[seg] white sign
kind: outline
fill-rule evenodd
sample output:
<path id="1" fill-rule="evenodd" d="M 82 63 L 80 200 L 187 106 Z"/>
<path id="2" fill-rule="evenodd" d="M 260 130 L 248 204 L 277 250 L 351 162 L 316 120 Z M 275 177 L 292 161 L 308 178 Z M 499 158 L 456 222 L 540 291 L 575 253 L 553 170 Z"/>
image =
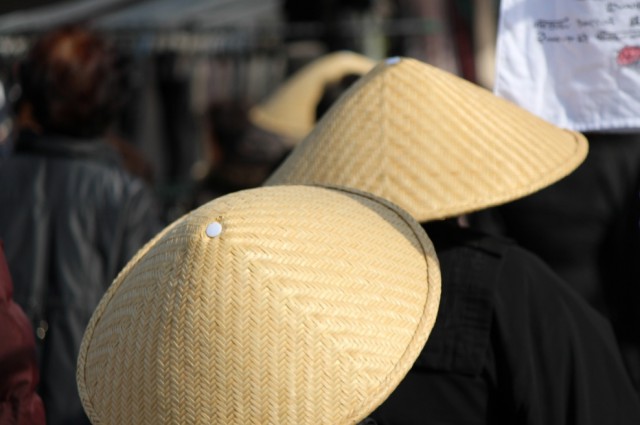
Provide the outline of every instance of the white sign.
<path id="1" fill-rule="evenodd" d="M 640 1 L 570 0 L 502 0 L 497 43 L 495 93 L 514 102 L 535 114 L 561 127 L 581 131 L 628 131 L 640 129 Z"/>

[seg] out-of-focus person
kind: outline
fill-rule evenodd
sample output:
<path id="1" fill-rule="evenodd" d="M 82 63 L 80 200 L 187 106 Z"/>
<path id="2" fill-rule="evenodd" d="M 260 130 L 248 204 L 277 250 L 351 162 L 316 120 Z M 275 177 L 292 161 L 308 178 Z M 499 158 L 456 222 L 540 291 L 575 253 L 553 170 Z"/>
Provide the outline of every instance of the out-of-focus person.
<path id="1" fill-rule="evenodd" d="M 4 253 L 3 244 L 0 240 L 0 342 L 0 407 L 0 424 L 23 425 L 45 425 L 45 419 L 43 403 L 36 391 L 39 378 L 39 372 L 37 364 L 35 340 L 30 322 L 22 309 L 13 299 L 13 284 Z"/>
<path id="2" fill-rule="evenodd" d="M 160 229 L 159 212 L 153 192 L 145 182 L 127 172 L 117 151 L 106 140 L 106 136 L 125 99 L 121 84 L 123 76 L 118 53 L 101 35 L 79 26 L 68 26 L 43 34 L 33 45 L 19 66 L 17 78 L 21 88 L 21 96 L 16 105 L 19 127 L 12 154 L 0 161 L 0 236 L 5 242 L 7 259 L 15 284 L 15 300 L 24 309 L 36 332 L 41 379 L 38 391 L 44 403 L 48 423 L 52 425 L 74 425 L 89 423 L 82 409 L 75 382 L 76 358 L 84 329 L 98 301 L 117 273 L 138 249 Z"/>
<path id="3" fill-rule="evenodd" d="M 4 83 L 0 80 L 0 158 L 8 155 L 12 147 L 11 140 L 11 131 L 13 122 L 12 121 L 9 110 L 9 103 L 7 97 Z"/>
<path id="4" fill-rule="evenodd" d="M 211 104 L 207 109 L 204 122 L 206 138 L 204 142 L 205 152 L 201 175 L 196 178 L 193 198 L 188 201 L 187 209 L 199 206 L 219 196 L 239 190 L 260 186 L 268 176 L 284 159 L 295 145 L 313 129 L 318 118 L 349 85 L 373 68 L 375 61 L 369 57 L 350 51 L 338 51 L 321 56 L 304 66 L 288 78 L 262 101 L 254 105 L 242 100 L 222 101 Z"/>

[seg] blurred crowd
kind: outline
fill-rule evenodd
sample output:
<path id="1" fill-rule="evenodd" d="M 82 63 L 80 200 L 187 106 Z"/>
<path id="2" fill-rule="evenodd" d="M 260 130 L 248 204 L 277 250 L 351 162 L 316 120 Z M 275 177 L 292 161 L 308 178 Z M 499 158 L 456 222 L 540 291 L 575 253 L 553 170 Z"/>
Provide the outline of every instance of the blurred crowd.
<path id="1" fill-rule="evenodd" d="M 196 161 L 189 166 L 189 178 L 171 187 L 142 147 L 123 130 L 132 118 L 131 60 L 104 34 L 83 24 L 65 25 L 37 35 L 0 90 L 0 410 L 0 424 L 313 423 L 329 421 L 368 424 L 638 424 L 640 420 L 640 260 L 640 136 L 634 129 L 585 131 L 561 128 L 492 93 L 486 55 L 496 37 L 494 6 L 454 15 L 448 35 L 401 43 L 391 36 L 381 58 L 361 51 L 339 34 L 341 27 L 327 33 L 322 52 L 292 59 L 285 77 L 263 96 L 207 99 L 199 121 Z M 367 281 L 376 286 L 387 274 L 403 282 L 389 297 L 350 286 Z M 303 358 L 327 368 L 305 376 L 304 386 L 294 377 Z M 285 1 L 290 22 L 304 22 L 310 10 Z M 407 2 L 401 13 L 438 14 L 423 2 Z M 256 317 L 276 323 L 271 330 L 250 326 L 236 331 L 236 323 L 257 323 Z M 492 35 L 461 21 L 463 17 L 491 22 Z M 319 328 L 296 328 L 310 317 L 321 318 Z M 325 412 L 336 393 L 347 407 Z M 306 337 L 332 335 L 320 348 Z M 379 342 L 376 332 L 389 332 L 400 339 Z M 259 350 L 275 350 L 281 358 L 260 364 L 268 355 Z M 248 356 L 241 369 L 228 358 Z M 412 291 L 429 293 L 419 306 Z M 174 146 L 163 155 L 180 157 L 180 147 Z M 353 12 L 369 2 L 347 2 Z M 259 393 L 271 384 L 278 397 Z M 186 397 L 195 388 L 205 388 L 204 395 Z M 225 298 L 240 288 L 246 288 L 228 303 Z M 443 54 L 455 42 L 455 58 Z M 183 356 L 171 347 L 198 355 Z M 168 93 L 181 87 L 164 85 Z M 281 347 L 293 339 L 291 351 Z M 343 331 L 333 328 L 342 319 Z"/>

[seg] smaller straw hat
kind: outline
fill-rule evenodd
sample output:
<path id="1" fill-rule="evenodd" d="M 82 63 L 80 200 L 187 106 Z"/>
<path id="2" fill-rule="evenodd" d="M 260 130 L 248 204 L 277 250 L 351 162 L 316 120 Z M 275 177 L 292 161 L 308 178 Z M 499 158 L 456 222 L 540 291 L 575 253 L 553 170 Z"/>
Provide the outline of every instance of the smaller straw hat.
<path id="1" fill-rule="evenodd" d="M 520 198 L 552 184 L 574 170 L 586 158 L 588 147 L 586 139 L 582 134 L 558 128 L 521 108 L 464 79 L 414 59 L 406 58 L 392 58 L 381 63 L 351 86 L 322 118 L 314 129 L 291 153 L 285 161 L 266 181 L 265 185 L 288 184 L 331 184 L 351 187 L 370 192 L 394 202 L 422 222 L 472 212 Z"/>
<path id="2" fill-rule="evenodd" d="M 321 97 L 326 84 L 335 82 L 344 76 L 352 73 L 364 75 L 373 68 L 376 62 L 368 57 L 349 51 L 337 51 L 318 58 L 302 68 L 287 80 L 268 98 L 250 110 L 250 121 L 255 124 L 275 133 L 281 134 L 294 144 L 303 139 L 312 129 L 316 123 L 315 111 L 316 105 Z"/>
<path id="3" fill-rule="evenodd" d="M 192 424 L 354 424 L 380 405 L 405 376 L 423 347 L 434 324 L 440 296 L 440 272 L 433 246 L 419 224 L 397 207 L 374 196 L 348 189 L 296 186 L 247 189 L 215 199 L 171 224 L 137 253 L 112 284 L 95 311 L 86 330 L 79 354 L 77 377 L 82 404 L 93 424 L 143 425 Z"/>

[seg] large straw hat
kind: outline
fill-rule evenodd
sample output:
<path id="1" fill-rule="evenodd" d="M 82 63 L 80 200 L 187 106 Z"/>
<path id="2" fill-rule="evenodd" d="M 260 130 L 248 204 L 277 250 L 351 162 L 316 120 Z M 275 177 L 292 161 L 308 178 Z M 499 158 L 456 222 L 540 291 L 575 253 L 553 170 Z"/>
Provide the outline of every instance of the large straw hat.
<path id="1" fill-rule="evenodd" d="M 456 76 L 416 60 L 407 58 L 393 58 L 381 63 L 352 86 L 325 115 L 308 137 L 295 148 L 286 160 L 267 181 L 265 185 L 313 183 L 344 185 L 367 191 L 393 201 L 420 221 L 450 217 L 504 203 L 524 196 L 552 184 L 574 170 L 586 157 L 588 146 L 585 137 L 578 133 L 560 129 L 482 88 Z"/>
<path id="2" fill-rule="evenodd" d="M 336 82 L 342 77 L 349 74 L 365 74 L 373 68 L 376 62 L 368 57 L 349 51 L 337 51 L 318 58 L 302 68 L 287 80 L 268 98 L 250 110 L 250 118 L 251 122 L 272 132 L 283 135 L 290 141 L 296 143 L 303 139 L 312 129 L 316 122 L 315 112 L 316 106 L 321 97 L 326 84 Z"/>
<path id="3" fill-rule="evenodd" d="M 88 325 L 80 351 L 77 376 L 82 403 L 93 424 L 144 425 L 181 424 L 355 424 L 382 403 L 409 370 L 426 341 L 435 320 L 440 293 L 440 273 L 433 246 L 419 224 L 397 207 L 372 195 L 346 189 L 294 186 L 248 189 L 216 199 L 176 221 L 145 246 L 121 272 L 103 298 Z"/>

